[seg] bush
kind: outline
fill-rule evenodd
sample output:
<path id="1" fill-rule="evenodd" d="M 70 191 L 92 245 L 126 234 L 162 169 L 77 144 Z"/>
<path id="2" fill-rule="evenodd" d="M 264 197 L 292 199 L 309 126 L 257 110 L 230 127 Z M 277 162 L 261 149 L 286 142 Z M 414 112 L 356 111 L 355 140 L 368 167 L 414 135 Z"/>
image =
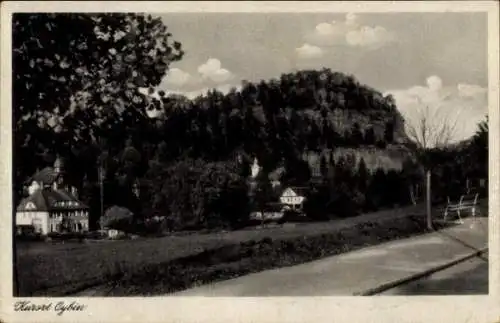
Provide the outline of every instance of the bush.
<path id="1" fill-rule="evenodd" d="M 295 210 L 288 210 L 283 213 L 283 217 L 278 220 L 278 223 L 281 224 L 288 222 L 306 222 L 311 220 L 303 213 Z"/>
<path id="2" fill-rule="evenodd" d="M 101 228 L 106 228 L 129 232 L 135 229 L 133 225 L 134 214 L 127 208 L 121 207 L 115 205 L 107 209 L 103 217 L 101 217 L 100 222 Z"/>
<path id="3" fill-rule="evenodd" d="M 91 232 L 86 232 L 84 235 L 85 238 L 90 239 L 103 239 L 107 237 L 107 236 L 106 232 L 102 231 L 89 231 Z"/>
<path id="4" fill-rule="evenodd" d="M 16 240 L 21 241 L 43 241 L 44 239 L 44 238 L 41 234 L 37 233 L 24 233 L 22 234 L 16 235 Z"/>
<path id="5" fill-rule="evenodd" d="M 85 233 L 77 232 L 66 232 L 62 233 L 58 232 L 51 232 L 47 234 L 47 237 L 55 241 L 59 241 L 72 240 L 76 239 L 80 241 L 84 239 L 85 237 Z"/>

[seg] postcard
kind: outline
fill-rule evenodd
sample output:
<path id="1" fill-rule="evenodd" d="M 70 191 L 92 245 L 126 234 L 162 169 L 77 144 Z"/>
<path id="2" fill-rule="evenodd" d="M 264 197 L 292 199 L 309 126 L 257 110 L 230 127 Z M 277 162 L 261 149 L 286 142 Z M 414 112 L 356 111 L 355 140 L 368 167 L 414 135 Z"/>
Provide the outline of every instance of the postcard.
<path id="1" fill-rule="evenodd" d="M 387 322 L 499 322 L 499 248 L 499 31 L 498 1 L 395 2 L 391 1 L 240 1 L 102 2 L 94 1 L 2 2 L 1 71 L 1 187 L 2 191 L 1 322 Z"/>

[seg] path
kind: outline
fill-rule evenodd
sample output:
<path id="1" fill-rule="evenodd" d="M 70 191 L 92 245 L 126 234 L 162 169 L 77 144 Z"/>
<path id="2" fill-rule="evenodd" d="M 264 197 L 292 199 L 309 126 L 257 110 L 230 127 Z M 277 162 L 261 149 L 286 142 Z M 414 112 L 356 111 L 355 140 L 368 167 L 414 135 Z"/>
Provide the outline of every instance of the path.
<path id="1" fill-rule="evenodd" d="M 488 272 L 488 262 L 487 257 L 475 257 L 470 260 L 461 263 L 431 275 L 388 290 L 380 294 L 380 296 L 393 295 L 479 295 L 488 294 L 489 287 Z"/>

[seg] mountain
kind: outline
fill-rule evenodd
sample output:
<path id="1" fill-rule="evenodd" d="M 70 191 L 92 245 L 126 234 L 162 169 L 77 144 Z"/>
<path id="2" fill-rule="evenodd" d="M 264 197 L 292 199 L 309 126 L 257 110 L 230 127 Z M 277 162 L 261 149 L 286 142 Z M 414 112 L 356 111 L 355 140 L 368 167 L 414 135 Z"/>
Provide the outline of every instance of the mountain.
<path id="1" fill-rule="evenodd" d="M 406 147 L 409 141 L 404 130 L 404 121 L 391 96 L 385 96 L 374 88 L 361 84 L 352 76 L 326 69 L 318 70 L 305 70 L 281 75 L 279 79 L 253 83 L 244 81 L 240 90 L 233 89 L 226 94 L 214 90 L 192 100 L 179 95 L 171 96 L 149 92 L 150 105 L 147 113 L 160 120 L 166 133 L 166 143 L 168 147 L 183 145 L 177 150 L 212 160 L 220 160 L 236 153 L 251 159 L 256 156 L 268 172 L 294 159 L 308 161 L 310 167 L 316 167 L 321 156 L 330 156 L 333 150 L 336 159 L 349 154 L 355 154 L 357 159 L 363 157 L 369 168 L 400 169 L 403 159 L 410 155 Z"/>

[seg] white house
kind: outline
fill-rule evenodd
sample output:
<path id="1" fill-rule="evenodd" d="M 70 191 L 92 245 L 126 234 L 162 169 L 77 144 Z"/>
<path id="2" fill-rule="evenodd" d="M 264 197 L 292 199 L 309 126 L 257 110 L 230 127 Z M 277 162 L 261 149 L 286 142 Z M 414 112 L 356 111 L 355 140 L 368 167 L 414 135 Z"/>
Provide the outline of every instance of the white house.
<path id="1" fill-rule="evenodd" d="M 25 231 L 34 231 L 45 235 L 51 232 L 60 232 L 64 230 L 77 232 L 88 231 L 89 225 L 89 207 L 77 199 L 78 192 L 75 187 L 66 184 L 64 180 L 64 162 L 59 158 L 57 158 L 53 167 L 47 167 L 36 173 L 26 182 L 27 190 L 29 196 L 21 200 L 17 207 L 15 220 L 18 233 Z"/>
<path id="2" fill-rule="evenodd" d="M 16 210 L 16 228 L 19 234 L 26 230 L 32 230 L 43 235 L 46 235 L 51 232 L 60 232 L 64 230 L 75 232 L 81 232 L 88 231 L 89 226 L 88 211 L 88 207 L 73 196 L 68 192 L 60 190 L 54 190 L 51 188 L 40 188 L 21 201 Z"/>
<path id="3" fill-rule="evenodd" d="M 287 187 L 282 193 L 280 197 L 280 201 L 284 208 L 287 209 L 300 211 L 303 207 L 303 205 L 306 199 L 306 188 L 300 187 Z"/>

